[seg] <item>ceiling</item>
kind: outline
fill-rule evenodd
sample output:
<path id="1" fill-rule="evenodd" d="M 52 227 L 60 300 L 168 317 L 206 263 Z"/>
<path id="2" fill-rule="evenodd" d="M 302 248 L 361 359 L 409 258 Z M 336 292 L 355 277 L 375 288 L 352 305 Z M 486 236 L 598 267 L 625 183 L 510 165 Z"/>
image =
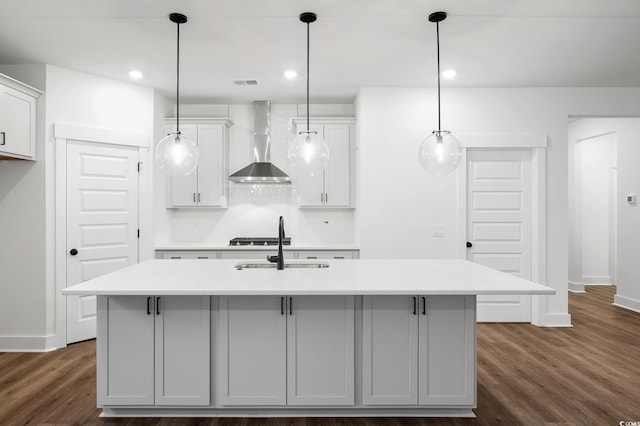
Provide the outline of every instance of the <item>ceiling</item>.
<path id="1" fill-rule="evenodd" d="M 184 12 L 190 21 L 181 26 L 181 102 L 208 103 L 248 102 L 257 99 L 270 99 L 275 102 L 304 102 L 305 90 L 306 27 L 297 18 L 302 11 L 317 12 L 319 20 L 311 25 L 311 101 L 319 103 L 352 102 L 361 86 L 432 87 L 436 84 L 435 24 L 427 22 L 427 14 L 444 9 L 450 16 L 440 24 L 442 68 L 455 67 L 457 78 L 443 82 L 443 87 L 536 87 L 561 86 L 640 87 L 640 0 L 387 0 L 22 0 L 0 0 L 0 64 L 45 63 L 130 82 L 127 72 L 135 67 L 145 74 L 140 83 L 157 89 L 170 99 L 175 99 L 176 25 L 167 20 L 169 12 Z M 302 76 L 293 81 L 284 79 L 283 72 L 292 67 Z M 235 86 L 235 79 L 257 79 L 258 86 Z"/>

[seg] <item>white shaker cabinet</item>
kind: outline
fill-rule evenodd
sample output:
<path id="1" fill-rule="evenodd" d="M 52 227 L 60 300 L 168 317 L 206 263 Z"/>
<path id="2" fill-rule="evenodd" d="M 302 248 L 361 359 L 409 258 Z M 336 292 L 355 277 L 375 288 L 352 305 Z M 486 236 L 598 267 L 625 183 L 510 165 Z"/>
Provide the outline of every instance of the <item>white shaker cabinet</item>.
<path id="1" fill-rule="evenodd" d="M 218 381 L 217 400 L 221 406 L 244 405 L 354 405 L 354 296 L 296 296 L 290 297 L 240 296 L 220 297 L 220 317 L 217 373 Z"/>
<path id="2" fill-rule="evenodd" d="M 475 402 L 475 296 L 419 296 L 364 296 L 363 301 L 363 405 L 473 406 Z"/>
<path id="3" fill-rule="evenodd" d="M 228 130 L 232 123 L 227 119 L 180 119 L 180 132 L 196 143 L 200 151 L 200 160 L 197 168 L 191 175 L 178 177 L 168 177 L 167 206 L 172 208 L 195 207 L 218 207 L 223 208 L 228 206 Z M 176 126 L 176 119 L 166 119 L 168 133 L 175 132 Z"/>
<path id="4" fill-rule="evenodd" d="M 217 402 L 222 406 L 245 405 L 286 405 L 286 318 L 284 310 L 285 296 L 233 296 L 219 298 L 219 330 L 217 364 Z"/>
<path id="5" fill-rule="evenodd" d="M 41 92 L 29 86 L 23 84 L 4 75 L 0 74 L 0 159 L 18 159 L 35 160 L 36 150 L 36 104 Z"/>
<path id="6" fill-rule="evenodd" d="M 99 313 L 97 358 L 98 368 L 98 405 L 210 405 L 210 296 L 98 296 Z"/>
<path id="7" fill-rule="evenodd" d="M 299 207 L 351 208 L 354 196 L 352 182 L 354 173 L 352 169 L 355 163 L 354 159 L 355 139 L 355 118 L 314 118 L 310 120 L 309 130 L 314 131 L 325 140 L 329 148 L 329 163 L 324 170 L 311 176 L 307 175 L 297 176 L 296 184 Z M 296 126 L 296 134 L 307 129 L 306 119 L 294 119 Z"/>
<path id="8" fill-rule="evenodd" d="M 289 296 L 289 312 L 287 316 L 287 405 L 354 405 L 354 296 Z"/>

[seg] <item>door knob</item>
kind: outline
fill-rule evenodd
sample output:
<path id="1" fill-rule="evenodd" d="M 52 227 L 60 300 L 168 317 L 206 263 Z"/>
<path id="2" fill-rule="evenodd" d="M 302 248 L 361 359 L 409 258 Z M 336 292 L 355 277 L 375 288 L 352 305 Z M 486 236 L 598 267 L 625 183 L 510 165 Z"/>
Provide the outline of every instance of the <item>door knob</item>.
<path id="1" fill-rule="evenodd" d="M 466 242 L 466 247 L 468 248 L 470 248 L 474 245 L 470 242 Z"/>
<path id="2" fill-rule="evenodd" d="M 75 249 L 71 249 L 69 253 L 70 253 L 70 255 L 74 256 L 78 254 L 78 253 L 77 249 L 73 248 Z"/>

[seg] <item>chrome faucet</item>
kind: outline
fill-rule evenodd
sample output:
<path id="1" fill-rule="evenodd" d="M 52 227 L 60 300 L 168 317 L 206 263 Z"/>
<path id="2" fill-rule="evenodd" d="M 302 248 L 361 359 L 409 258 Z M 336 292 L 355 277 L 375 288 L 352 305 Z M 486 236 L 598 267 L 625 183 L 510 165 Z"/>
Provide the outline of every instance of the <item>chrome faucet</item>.
<path id="1" fill-rule="evenodd" d="M 280 216 L 279 221 L 278 244 L 278 256 L 267 256 L 267 260 L 273 263 L 273 262 L 277 263 L 277 270 L 284 270 L 285 268 L 283 252 L 283 241 L 285 238 L 284 221 L 283 216 Z"/>

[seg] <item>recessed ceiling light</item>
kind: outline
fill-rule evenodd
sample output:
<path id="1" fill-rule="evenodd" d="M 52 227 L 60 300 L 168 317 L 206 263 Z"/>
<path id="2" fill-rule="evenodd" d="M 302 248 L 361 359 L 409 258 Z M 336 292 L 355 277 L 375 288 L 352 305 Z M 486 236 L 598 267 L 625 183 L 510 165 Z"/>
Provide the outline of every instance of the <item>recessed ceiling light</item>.
<path id="1" fill-rule="evenodd" d="M 131 79 L 141 79 L 143 76 L 142 72 L 141 72 L 137 70 L 132 70 L 128 73 Z"/>
<path id="2" fill-rule="evenodd" d="M 292 79 L 296 78 L 298 74 L 297 73 L 295 70 L 288 70 L 284 72 L 284 76 L 288 79 Z"/>
<path id="3" fill-rule="evenodd" d="M 456 75 L 457 74 L 455 70 L 453 69 L 447 69 L 442 72 L 442 77 L 446 79 L 453 79 Z"/>

